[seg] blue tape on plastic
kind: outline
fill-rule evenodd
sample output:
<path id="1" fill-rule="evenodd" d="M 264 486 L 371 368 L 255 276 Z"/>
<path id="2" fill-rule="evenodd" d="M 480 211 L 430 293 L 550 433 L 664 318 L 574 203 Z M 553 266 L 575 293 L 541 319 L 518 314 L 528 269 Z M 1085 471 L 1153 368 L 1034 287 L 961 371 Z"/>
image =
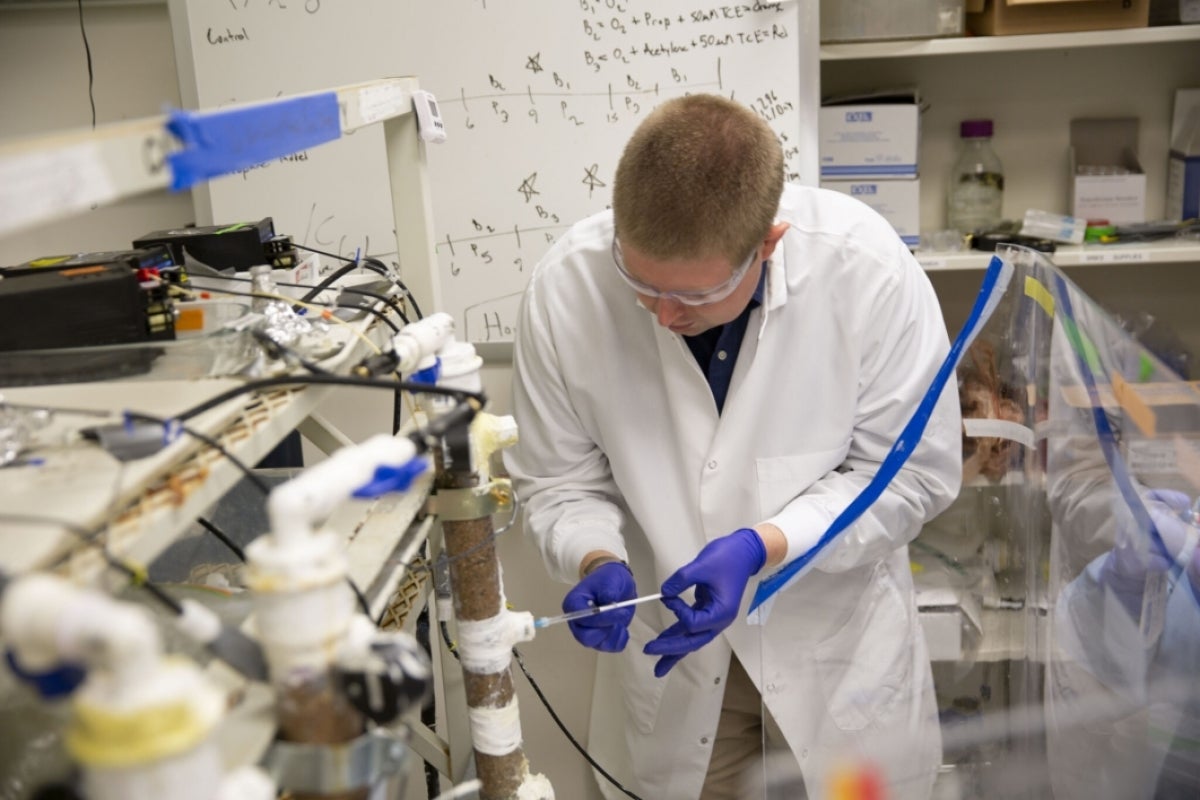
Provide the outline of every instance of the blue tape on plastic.
<path id="1" fill-rule="evenodd" d="M 168 118 L 167 129 L 180 140 L 184 148 L 166 156 L 172 171 L 171 189 L 182 190 L 214 177 L 250 168 L 264 162 L 339 138 L 341 131 L 336 92 L 318 94 L 266 103 L 245 108 L 204 112 L 173 111 Z"/>
<path id="2" fill-rule="evenodd" d="M 919 443 L 927 424 L 947 382 L 953 376 L 960 360 L 1005 293 L 1014 271 L 1013 265 L 993 255 L 971 313 L 915 411 L 888 453 L 875 476 L 833 522 L 813 547 L 760 582 L 748 611 L 754 622 L 762 622 L 766 611 L 758 612 L 760 607 L 801 575 L 824 549 L 872 505 L 906 462 Z"/>

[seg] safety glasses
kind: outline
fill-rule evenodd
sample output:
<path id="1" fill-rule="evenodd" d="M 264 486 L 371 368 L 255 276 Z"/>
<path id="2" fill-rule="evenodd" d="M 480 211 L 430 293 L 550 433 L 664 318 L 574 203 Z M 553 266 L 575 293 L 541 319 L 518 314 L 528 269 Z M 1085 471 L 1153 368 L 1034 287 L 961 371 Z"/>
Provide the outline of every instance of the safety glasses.
<path id="1" fill-rule="evenodd" d="M 612 247 L 612 256 L 618 272 L 626 283 L 639 294 L 656 298 L 669 298 L 690 306 L 698 306 L 716 303 L 728 298 L 735 290 L 749 270 L 759 251 L 757 247 L 750 253 L 745 262 L 735 269 L 729 279 L 719 285 L 709 289 L 677 291 L 661 291 L 640 281 L 631 275 L 624 264 L 619 240 L 614 236 Z"/>

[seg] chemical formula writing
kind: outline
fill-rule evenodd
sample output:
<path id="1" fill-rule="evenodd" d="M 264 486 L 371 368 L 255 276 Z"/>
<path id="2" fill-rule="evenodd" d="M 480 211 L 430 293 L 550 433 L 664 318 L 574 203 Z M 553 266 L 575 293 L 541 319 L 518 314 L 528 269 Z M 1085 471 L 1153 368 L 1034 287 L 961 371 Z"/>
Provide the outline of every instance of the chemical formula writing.
<path id="1" fill-rule="evenodd" d="M 624 141 L 653 108 L 668 98 L 699 92 L 718 93 L 744 103 L 774 128 L 783 147 L 789 180 L 799 178 L 800 139 L 799 100 L 796 75 L 797 12 L 781 3 L 750 3 L 707 7 L 617 0 L 583 0 L 556 8 L 552 37 L 538 33 L 550 26 L 529 20 L 529 28 L 486 55 L 442 57 L 425 84 L 437 95 L 450 140 L 433 157 L 438 256 L 443 293 L 478 342 L 510 339 L 520 292 L 537 262 L 574 221 L 609 206 L 613 174 Z M 459 27 L 515 30 L 497 23 L 500 16 L 524 13 L 492 4 L 463 14 Z"/>

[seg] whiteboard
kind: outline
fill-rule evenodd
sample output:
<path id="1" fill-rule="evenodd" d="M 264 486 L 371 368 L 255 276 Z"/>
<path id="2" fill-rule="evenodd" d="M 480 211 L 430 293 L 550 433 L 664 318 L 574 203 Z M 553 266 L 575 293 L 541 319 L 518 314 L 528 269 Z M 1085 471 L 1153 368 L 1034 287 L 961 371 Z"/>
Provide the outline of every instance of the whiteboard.
<path id="1" fill-rule="evenodd" d="M 784 146 L 789 181 L 817 183 L 818 38 L 816 0 L 705 5 L 674 0 L 341 0 L 170 0 L 183 104 L 200 109 L 389 76 L 413 75 L 436 96 L 448 132 L 447 142 L 427 147 L 437 249 L 435 295 L 424 304 L 455 315 L 462 338 L 480 344 L 512 341 L 518 302 L 531 270 L 553 241 L 575 221 L 610 205 L 612 176 L 624 142 L 651 109 L 665 99 L 689 93 L 716 92 L 746 104 L 770 123 Z M 352 256 L 357 248 L 388 261 L 396 258 L 382 138 L 378 130 L 364 130 L 340 141 L 216 181 L 195 194 L 200 225 L 272 216 L 279 232 L 292 234 L 298 242 Z M 402 275 L 430 266 L 399 264 Z"/>

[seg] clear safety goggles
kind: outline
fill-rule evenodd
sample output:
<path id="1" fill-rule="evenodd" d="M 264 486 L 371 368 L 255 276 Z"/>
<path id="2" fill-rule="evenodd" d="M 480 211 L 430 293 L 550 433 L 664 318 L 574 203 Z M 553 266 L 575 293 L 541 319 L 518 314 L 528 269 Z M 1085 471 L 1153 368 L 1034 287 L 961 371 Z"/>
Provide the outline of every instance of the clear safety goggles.
<path id="1" fill-rule="evenodd" d="M 690 306 L 698 306 L 716 303 L 728 298 L 735 290 L 750 269 L 759 251 L 758 246 L 750 253 L 745 262 L 735 269 L 729 279 L 719 285 L 709 289 L 697 290 L 663 291 L 643 283 L 631 275 L 624 264 L 619 240 L 614 236 L 612 247 L 612 256 L 618 272 L 627 284 L 639 294 L 656 298 L 668 298 Z"/>

